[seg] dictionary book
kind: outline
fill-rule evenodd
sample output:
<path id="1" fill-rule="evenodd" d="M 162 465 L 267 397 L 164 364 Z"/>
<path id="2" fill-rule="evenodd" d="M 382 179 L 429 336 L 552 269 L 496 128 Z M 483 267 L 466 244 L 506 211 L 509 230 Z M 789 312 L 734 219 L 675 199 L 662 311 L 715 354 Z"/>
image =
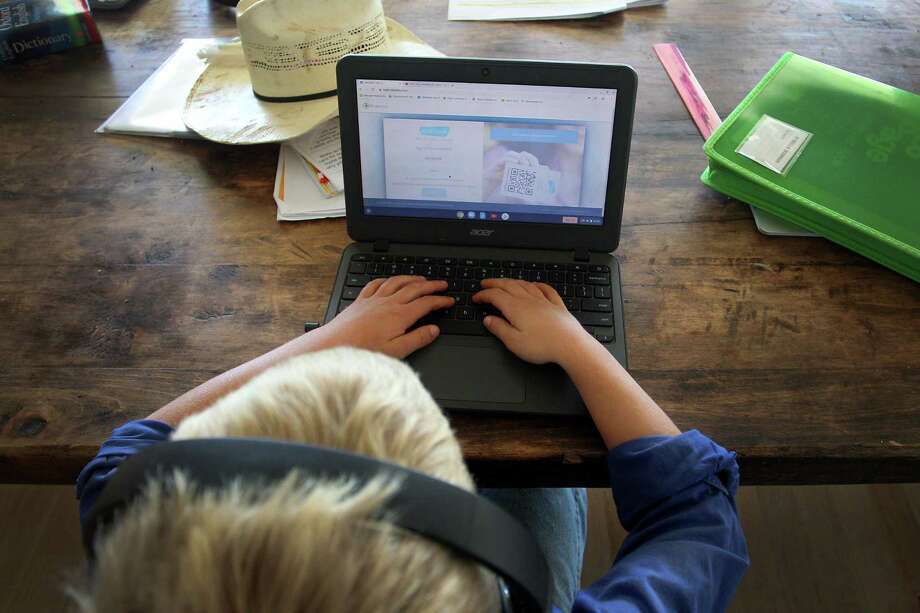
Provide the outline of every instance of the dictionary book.
<path id="1" fill-rule="evenodd" d="M 82 46 L 99 43 L 101 40 L 86 0 L 0 0 L 0 63 L 10 63 Z"/>

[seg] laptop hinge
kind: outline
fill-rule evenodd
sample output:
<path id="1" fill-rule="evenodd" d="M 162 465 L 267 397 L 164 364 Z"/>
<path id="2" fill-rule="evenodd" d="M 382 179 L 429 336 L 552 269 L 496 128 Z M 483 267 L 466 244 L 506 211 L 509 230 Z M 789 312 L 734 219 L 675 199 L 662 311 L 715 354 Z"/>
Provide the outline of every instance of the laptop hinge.
<path id="1" fill-rule="evenodd" d="M 574 260 L 578 262 L 586 262 L 590 260 L 590 252 L 586 249 L 576 249 L 574 253 Z"/>
<path id="2" fill-rule="evenodd" d="M 378 240 L 374 242 L 373 249 L 374 252 L 387 252 L 389 249 L 389 242 L 386 240 Z"/>

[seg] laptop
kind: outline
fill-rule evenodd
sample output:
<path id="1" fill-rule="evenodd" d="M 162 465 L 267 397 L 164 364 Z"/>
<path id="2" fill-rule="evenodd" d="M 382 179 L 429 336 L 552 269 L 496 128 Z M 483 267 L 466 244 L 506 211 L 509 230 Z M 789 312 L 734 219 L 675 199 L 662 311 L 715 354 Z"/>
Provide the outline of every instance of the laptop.
<path id="1" fill-rule="evenodd" d="M 442 332 L 436 341 L 407 359 L 439 404 L 447 410 L 579 415 L 587 410 L 572 383 L 558 365 L 528 365 L 509 351 L 482 326 L 484 310 L 470 301 L 483 278 L 511 278 L 545 282 L 555 287 L 576 319 L 625 367 L 627 361 L 619 267 L 612 254 L 619 241 L 637 78 L 630 66 L 453 58 L 414 58 L 355 55 L 340 59 L 337 74 L 348 233 L 354 241 L 342 254 L 324 323 L 346 308 L 371 279 L 410 273 L 447 281 L 457 306 L 427 317 L 421 324 L 436 323 Z"/>

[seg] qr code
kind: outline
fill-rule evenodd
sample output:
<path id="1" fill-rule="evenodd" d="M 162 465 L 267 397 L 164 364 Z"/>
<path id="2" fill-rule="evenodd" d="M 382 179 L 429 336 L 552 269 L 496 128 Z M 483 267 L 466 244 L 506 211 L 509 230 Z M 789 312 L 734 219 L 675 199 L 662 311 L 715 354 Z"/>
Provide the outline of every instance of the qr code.
<path id="1" fill-rule="evenodd" d="M 536 171 L 511 167 L 509 170 L 505 187 L 506 192 L 518 194 L 530 197 L 534 195 L 535 186 L 537 175 Z"/>

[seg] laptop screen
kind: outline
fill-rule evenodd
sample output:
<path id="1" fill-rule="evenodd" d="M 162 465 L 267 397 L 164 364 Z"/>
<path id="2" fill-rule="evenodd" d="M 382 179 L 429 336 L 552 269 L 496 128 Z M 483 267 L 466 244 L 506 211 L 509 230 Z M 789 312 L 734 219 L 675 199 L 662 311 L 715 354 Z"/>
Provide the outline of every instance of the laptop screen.
<path id="1" fill-rule="evenodd" d="M 602 225 L 609 170 L 616 90 L 575 87 L 360 79 L 356 81 L 364 209 L 365 215 L 455 219 L 462 220 Z"/>

